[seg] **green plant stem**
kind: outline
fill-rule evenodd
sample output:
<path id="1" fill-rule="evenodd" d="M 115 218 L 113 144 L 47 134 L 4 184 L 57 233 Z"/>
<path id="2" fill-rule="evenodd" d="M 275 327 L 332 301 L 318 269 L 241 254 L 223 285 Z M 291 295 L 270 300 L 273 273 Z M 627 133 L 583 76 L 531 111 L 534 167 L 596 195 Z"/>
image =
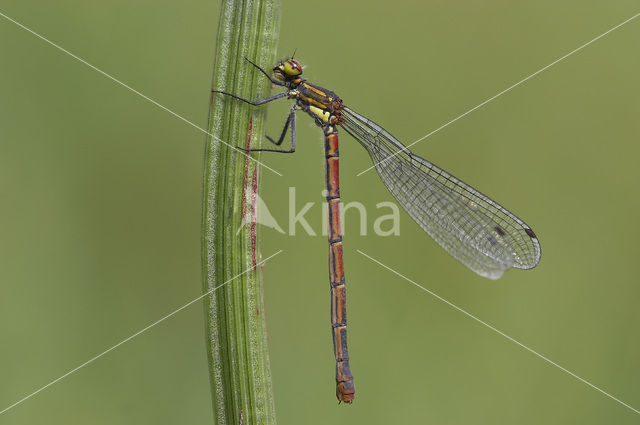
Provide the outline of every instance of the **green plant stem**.
<path id="1" fill-rule="evenodd" d="M 202 260 L 204 291 L 210 291 L 221 285 L 205 303 L 206 333 L 215 424 L 238 425 L 275 424 L 275 412 L 268 354 L 260 268 L 255 266 L 261 259 L 258 248 L 255 209 L 260 170 L 258 165 L 244 153 L 227 146 L 256 147 L 263 137 L 264 110 L 221 95 L 213 95 L 210 107 L 208 130 L 214 137 L 209 136 L 206 143 L 203 212 Z M 268 80 L 245 60 L 244 56 L 269 70 L 274 62 L 280 11 L 280 0 L 227 0 L 222 3 L 216 47 L 213 87 L 251 99 L 265 98 L 269 92 Z M 255 152 L 252 157 L 259 160 Z"/>

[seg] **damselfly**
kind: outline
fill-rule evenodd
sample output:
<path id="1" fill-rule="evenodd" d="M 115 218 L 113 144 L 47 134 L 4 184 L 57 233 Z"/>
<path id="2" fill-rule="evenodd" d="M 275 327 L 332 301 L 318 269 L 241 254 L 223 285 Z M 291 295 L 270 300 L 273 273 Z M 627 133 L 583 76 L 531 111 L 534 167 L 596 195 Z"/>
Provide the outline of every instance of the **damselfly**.
<path id="1" fill-rule="evenodd" d="M 350 404 L 356 396 L 347 347 L 345 289 L 340 211 L 338 127 L 342 127 L 367 150 L 381 179 L 394 197 L 412 218 L 446 251 L 474 272 L 489 279 L 499 279 L 508 268 L 531 269 L 539 263 L 541 253 L 540 245 L 535 234 L 527 224 L 493 200 L 425 159 L 412 153 L 399 141 L 380 126 L 347 107 L 335 93 L 313 84 L 300 77 L 303 69 L 298 61 L 292 58 L 280 62 L 274 67 L 272 76 L 259 66 L 247 59 L 274 84 L 285 87 L 287 91 L 256 101 L 251 101 L 227 92 L 214 90 L 255 106 L 286 97 L 295 100 L 278 141 L 266 136 L 275 145 L 281 145 L 289 128 L 291 132 L 291 146 L 290 150 L 268 149 L 252 149 L 248 150 L 292 153 L 296 150 L 296 110 L 307 112 L 323 130 L 325 136 L 326 180 L 329 217 L 329 271 L 331 291 L 331 318 L 336 370 L 336 393 L 339 400 Z"/>

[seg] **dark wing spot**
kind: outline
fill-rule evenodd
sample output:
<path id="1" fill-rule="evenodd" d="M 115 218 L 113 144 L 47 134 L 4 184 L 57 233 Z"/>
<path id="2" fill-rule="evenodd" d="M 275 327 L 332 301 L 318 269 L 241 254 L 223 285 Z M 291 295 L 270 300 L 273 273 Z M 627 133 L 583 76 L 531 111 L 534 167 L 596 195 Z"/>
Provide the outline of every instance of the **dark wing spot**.
<path id="1" fill-rule="evenodd" d="M 495 230 L 500 236 L 505 236 L 506 234 L 506 233 L 503 228 L 499 227 L 501 226 L 497 226 L 496 225 Z"/>
<path id="2" fill-rule="evenodd" d="M 528 236 L 529 236 L 533 239 L 537 239 L 537 237 L 533 231 L 533 230 L 529 228 L 526 228 L 524 229 Z"/>

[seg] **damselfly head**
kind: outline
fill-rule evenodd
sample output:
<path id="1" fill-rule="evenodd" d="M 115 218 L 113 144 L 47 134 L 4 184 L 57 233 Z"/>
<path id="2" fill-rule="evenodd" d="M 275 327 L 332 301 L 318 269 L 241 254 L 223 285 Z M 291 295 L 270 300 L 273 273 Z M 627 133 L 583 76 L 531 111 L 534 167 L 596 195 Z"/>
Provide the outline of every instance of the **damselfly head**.
<path id="1" fill-rule="evenodd" d="M 272 69 L 276 78 L 283 81 L 290 80 L 302 74 L 303 68 L 301 64 L 295 59 L 292 58 L 279 63 Z"/>

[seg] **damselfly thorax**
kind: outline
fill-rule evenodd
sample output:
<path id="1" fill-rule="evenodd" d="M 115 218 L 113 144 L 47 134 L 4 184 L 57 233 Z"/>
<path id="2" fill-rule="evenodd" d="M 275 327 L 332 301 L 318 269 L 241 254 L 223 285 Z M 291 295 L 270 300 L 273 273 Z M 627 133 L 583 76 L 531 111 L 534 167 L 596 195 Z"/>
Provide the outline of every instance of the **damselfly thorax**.
<path id="1" fill-rule="evenodd" d="M 328 124 L 339 125 L 343 123 L 342 112 L 344 106 L 341 99 L 335 93 L 318 86 L 309 83 L 301 79 L 297 79 L 291 82 L 297 85 L 290 91 L 289 96 L 297 99 L 297 106 L 304 111 L 310 114 L 321 127 Z"/>

